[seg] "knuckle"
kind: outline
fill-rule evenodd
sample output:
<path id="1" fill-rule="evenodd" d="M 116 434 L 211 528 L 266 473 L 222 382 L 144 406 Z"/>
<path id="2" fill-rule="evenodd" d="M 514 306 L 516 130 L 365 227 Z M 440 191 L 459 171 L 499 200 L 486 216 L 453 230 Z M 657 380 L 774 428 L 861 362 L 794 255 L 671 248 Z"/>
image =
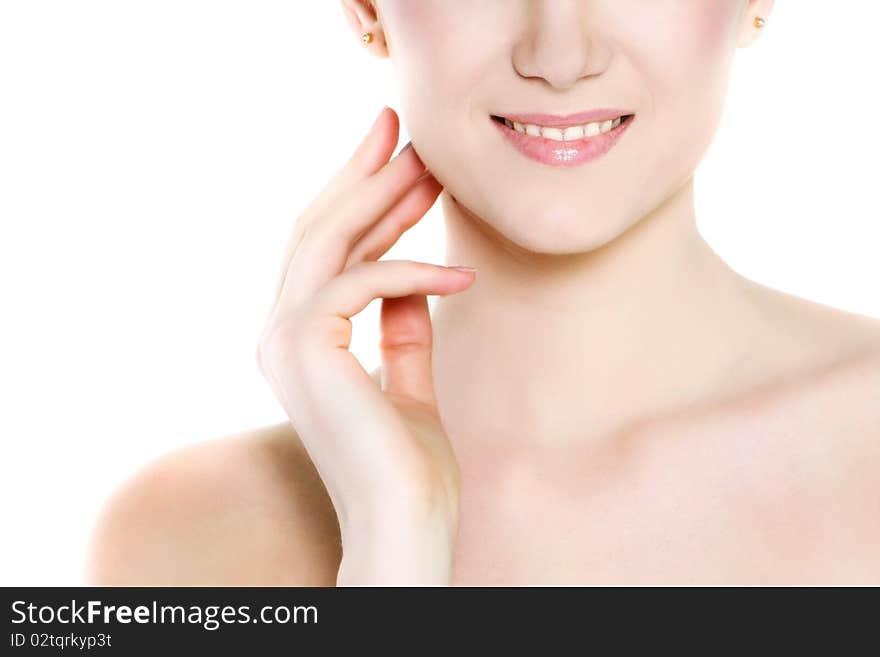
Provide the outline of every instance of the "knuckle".
<path id="1" fill-rule="evenodd" d="M 422 283 L 433 280 L 436 276 L 438 272 L 438 266 L 434 264 L 420 261 L 410 260 L 401 260 L 399 265 L 401 269 L 410 280 Z"/>
<path id="2" fill-rule="evenodd" d="M 375 265 L 375 261 L 360 261 L 351 265 L 345 272 L 350 276 L 357 277 L 361 277 L 374 270 Z"/>
<path id="3" fill-rule="evenodd" d="M 296 358 L 304 341 L 304 333 L 301 322 L 290 319 L 272 325 L 266 330 L 257 347 L 257 357 L 260 368 L 265 376 L 272 371 L 273 364 L 286 363 Z"/>
<path id="4" fill-rule="evenodd" d="M 327 341 L 328 327 L 323 317 L 311 315 L 307 317 L 300 312 L 281 321 L 277 321 L 267 328 L 257 346 L 256 358 L 261 372 L 273 387 L 281 384 L 279 373 L 285 373 L 284 380 L 291 382 L 291 376 L 298 379 L 305 377 L 317 367 L 321 367 L 321 361 L 315 357 L 322 351 L 317 346 Z"/>
<path id="5" fill-rule="evenodd" d="M 409 259 L 403 259 L 395 261 L 399 267 L 416 272 L 429 271 L 433 269 L 434 265 L 425 262 Z"/>

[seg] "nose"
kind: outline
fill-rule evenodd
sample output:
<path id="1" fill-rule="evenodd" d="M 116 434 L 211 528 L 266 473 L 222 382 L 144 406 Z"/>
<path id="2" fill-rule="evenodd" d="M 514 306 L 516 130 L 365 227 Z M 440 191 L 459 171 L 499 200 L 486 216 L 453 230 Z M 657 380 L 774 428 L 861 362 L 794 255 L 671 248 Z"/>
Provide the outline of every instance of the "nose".
<path id="1" fill-rule="evenodd" d="M 561 90 L 569 89 L 580 79 L 598 75 L 607 68 L 610 55 L 610 49 L 590 0 L 529 0 L 527 4 L 527 27 L 513 49 L 513 66 L 522 77 L 542 79 L 554 88 Z"/>

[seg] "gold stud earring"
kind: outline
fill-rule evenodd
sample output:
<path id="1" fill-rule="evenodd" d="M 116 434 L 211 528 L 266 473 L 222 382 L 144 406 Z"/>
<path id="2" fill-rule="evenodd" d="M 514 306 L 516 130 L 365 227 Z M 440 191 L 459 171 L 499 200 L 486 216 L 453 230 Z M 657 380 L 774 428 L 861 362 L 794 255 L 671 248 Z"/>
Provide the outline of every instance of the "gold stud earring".
<path id="1" fill-rule="evenodd" d="M 766 23 L 765 19 L 761 17 L 756 17 L 754 20 L 754 26 L 759 29 L 764 28 L 764 27 Z"/>
<path id="2" fill-rule="evenodd" d="M 372 42 L 373 40 L 373 34 L 369 32 L 362 34 L 362 41 L 367 44 Z"/>

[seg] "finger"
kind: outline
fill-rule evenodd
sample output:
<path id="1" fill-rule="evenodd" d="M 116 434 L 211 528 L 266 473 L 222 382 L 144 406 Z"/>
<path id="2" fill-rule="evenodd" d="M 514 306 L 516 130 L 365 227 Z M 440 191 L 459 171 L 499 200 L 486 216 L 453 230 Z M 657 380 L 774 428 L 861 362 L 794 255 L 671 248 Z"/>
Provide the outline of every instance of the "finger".
<path id="1" fill-rule="evenodd" d="M 312 222 L 311 235 L 331 235 L 344 238 L 350 247 L 356 240 L 362 234 L 402 199 L 405 195 L 426 173 L 426 166 L 413 148 L 412 142 L 408 142 L 396 156 L 376 173 L 360 181 L 338 197 L 337 201 L 327 213 Z"/>
<path id="2" fill-rule="evenodd" d="M 462 271 L 451 267 L 407 260 L 385 260 L 381 261 L 357 263 L 336 277 L 319 290 L 309 302 L 309 310 L 315 317 L 348 319 L 364 309 L 374 298 L 396 298 L 416 294 L 446 295 L 461 291 L 474 281 L 474 271 Z M 349 344 L 335 339 L 328 346 L 348 348 Z"/>
<path id="3" fill-rule="evenodd" d="M 306 210 L 303 223 L 308 223 L 312 218 L 321 216 L 323 210 L 344 194 L 354 185 L 377 172 L 388 163 L 399 141 L 399 118 L 394 110 L 385 106 L 361 142 L 343 166 L 335 172 L 319 194 Z"/>
<path id="4" fill-rule="evenodd" d="M 383 298 L 381 309 L 381 336 L 380 347 L 382 362 L 381 374 L 383 391 L 415 399 L 432 407 L 436 405 L 432 372 L 432 328 L 427 297 L 421 293 L 397 298 Z"/>
<path id="5" fill-rule="evenodd" d="M 276 327 L 288 327 L 283 330 L 275 330 L 267 342 L 267 371 L 289 416 L 296 425 L 304 427 L 306 434 L 341 437 L 374 433 L 372 440 L 347 442 L 346 453 L 358 459 L 375 457 L 375 441 L 389 440 L 389 428 L 401 422 L 395 413 L 386 412 L 381 390 L 350 351 L 351 317 L 363 309 L 375 298 L 398 298 L 412 295 L 451 294 L 467 288 L 474 281 L 474 273 L 437 265 L 406 260 L 390 260 L 357 263 L 329 282 L 290 318 L 279 317 Z M 396 390 L 413 391 L 417 399 L 428 400 L 427 384 L 408 379 L 400 387 L 398 376 L 391 384 Z M 327 406 L 331 400 L 343 411 L 328 415 L 319 411 Z M 417 339 L 422 330 L 416 322 L 411 333 Z M 417 372 L 426 372 L 424 365 Z"/>
<path id="6" fill-rule="evenodd" d="M 306 227 L 310 222 L 324 213 L 333 200 L 343 194 L 357 181 L 375 173 L 387 163 L 397 144 L 399 137 L 399 118 L 394 110 L 386 106 L 381 111 L 368 132 L 344 166 L 334 174 L 319 194 L 299 216 L 288 239 L 283 252 L 274 296 L 276 303 L 278 298 L 293 255 L 305 232 Z"/>
<path id="7" fill-rule="evenodd" d="M 326 216 L 312 222 L 306 227 L 301 240 L 293 254 L 283 282 L 277 303 L 287 306 L 297 305 L 343 271 L 350 252 L 358 236 L 394 207 L 424 171 L 424 165 L 409 146 L 376 174 L 357 184 L 349 194 L 336 206 L 326 212 Z"/>
<path id="8" fill-rule="evenodd" d="M 365 260 L 377 260 L 389 250 L 405 232 L 421 220 L 434 204 L 443 187 L 429 172 L 424 176 L 408 191 L 400 202 L 381 219 L 367 230 L 356 242 L 346 262 L 346 267 Z"/>
<path id="9" fill-rule="evenodd" d="M 386 164 L 397 146 L 399 139 L 399 116 L 392 108 L 385 106 L 380 112 L 368 133 L 350 157 L 346 163 L 334 176 L 332 181 L 344 188 L 351 184 L 374 174 Z"/>

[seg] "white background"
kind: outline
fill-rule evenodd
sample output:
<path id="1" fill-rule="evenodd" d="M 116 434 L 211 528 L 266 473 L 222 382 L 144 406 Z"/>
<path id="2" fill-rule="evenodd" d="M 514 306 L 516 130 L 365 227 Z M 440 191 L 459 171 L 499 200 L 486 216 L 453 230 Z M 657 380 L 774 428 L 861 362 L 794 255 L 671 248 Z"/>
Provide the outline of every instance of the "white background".
<path id="1" fill-rule="evenodd" d="M 254 353 L 274 287 L 285 240 L 296 217 L 361 139 L 384 103 L 397 106 L 390 62 L 366 55 L 335 0 L 91 0 L 0 0 L 0 394 L 0 493 L 3 533 L 0 584 L 79 584 L 85 541 L 100 503 L 131 472 L 170 448 L 284 420 L 284 414 L 257 370 Z M 880 316 L 880 202 L 877 195 L 880 122 L 876 80 L 880 51 L 878 2 L 779 0 L 759 44 L 738 54 L 727 107 L 718 137 L 697 175 L 699 226 L 709 241 L 736 269 L 762 283 L 851 311 Z M 443 262 L 443 228 L 438 206 L 386 256 Z M 377 301 L 355 319 L 355 352 L 369 370 L 377 364 Z"/>

